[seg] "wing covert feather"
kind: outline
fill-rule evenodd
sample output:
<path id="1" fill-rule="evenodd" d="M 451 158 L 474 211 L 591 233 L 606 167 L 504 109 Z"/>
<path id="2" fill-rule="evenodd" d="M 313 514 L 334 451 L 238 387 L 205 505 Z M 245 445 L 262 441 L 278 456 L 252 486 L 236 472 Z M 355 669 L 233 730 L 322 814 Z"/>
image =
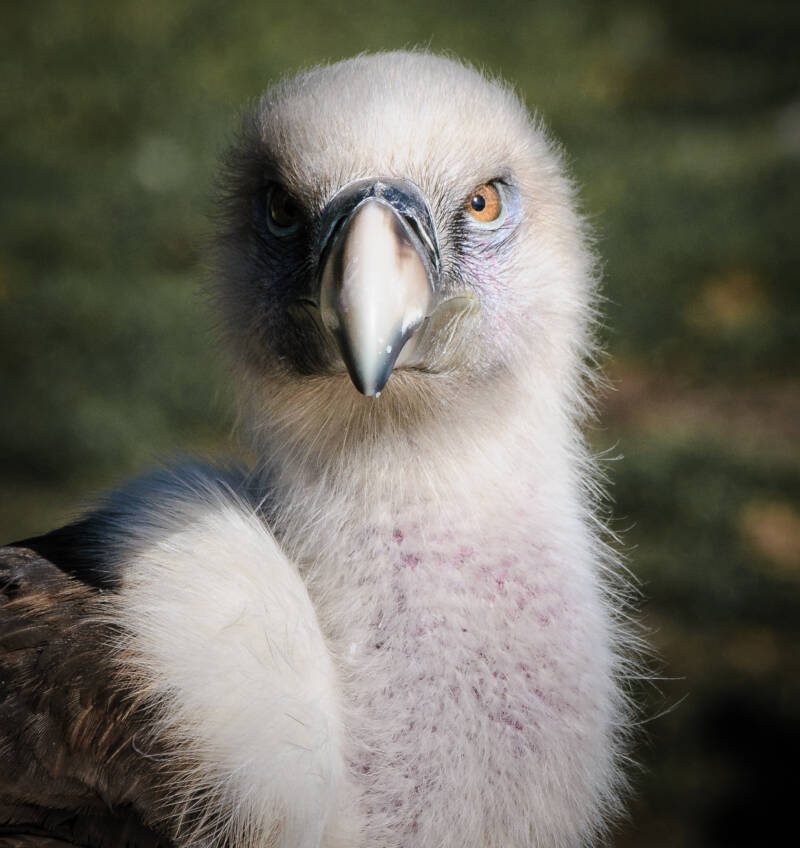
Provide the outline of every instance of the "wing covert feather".
<path id="1" fill-rule="evenodd" d="M 5 848 L 67 844 L 145 848 L 170 845 L 162 823 L 166 818 L 160 793 L 159 756 L 147 731 L 147 716 L 133 704 L 116 680 L 110 648 L 116 635 L 106 613 L 107 592 L 75 577 L 28 547 L 0 547 L 0 845 Z"/>

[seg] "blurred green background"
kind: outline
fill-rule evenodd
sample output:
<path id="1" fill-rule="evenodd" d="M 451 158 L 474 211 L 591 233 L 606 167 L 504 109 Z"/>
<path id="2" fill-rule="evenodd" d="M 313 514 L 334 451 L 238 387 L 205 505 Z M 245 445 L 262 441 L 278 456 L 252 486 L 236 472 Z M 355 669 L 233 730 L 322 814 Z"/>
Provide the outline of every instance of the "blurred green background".
<path id="1" fill-rule="evenodd" d="M 234 125 L 238 106 L 285 71 L 363 51 L 418 45 L 452 52 L 512 79 L 565 145 L 604 258 L 609 376 L 615 384 L 590 435 L 598 451 L 625 458 L 610 463 L 617 528 L 643 592 L 643 619 L 659 654 L 660 682 L 641 685 L 645 711 L 630 817 L 613 835 L 616 846 L 761 846 L 792 809 L 799 736 L 800 428 L 800 285 L 800 5 L 796 2 L 567 2 L 350 3 L 321 0 L 305 4 L 132 0 L 74 2 L 31 0 L 3 6 L 0 64 L 0 538 L 10 539 L 44 531 L 72 516 L 81 499 L 178 450 L 214 453 L 227 450 L 232 421 L 226 376 L 210 340 L 210 318 L 200 294 L 215 157 Z"/>

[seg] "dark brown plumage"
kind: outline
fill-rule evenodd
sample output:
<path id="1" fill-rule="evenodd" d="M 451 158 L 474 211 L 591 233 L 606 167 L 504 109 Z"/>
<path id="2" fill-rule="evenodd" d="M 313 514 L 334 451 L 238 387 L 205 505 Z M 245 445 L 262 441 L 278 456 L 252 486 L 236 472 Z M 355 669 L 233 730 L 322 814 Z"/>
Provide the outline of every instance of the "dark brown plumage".
<path id="1" fill-rule="evenodd" d="M 158 754 L 147 732 L 147 716 L 133 705 L 109 664 L 108 645 L 115 635 L 104 619 L 105 591 L 70 575 L 28 547 L 0 548 L 0 847 L 13 848 L 36 845 L 129 846 L 133 848 L 153 848 L 172 844 L 158 824 L 164 804 Z"/>

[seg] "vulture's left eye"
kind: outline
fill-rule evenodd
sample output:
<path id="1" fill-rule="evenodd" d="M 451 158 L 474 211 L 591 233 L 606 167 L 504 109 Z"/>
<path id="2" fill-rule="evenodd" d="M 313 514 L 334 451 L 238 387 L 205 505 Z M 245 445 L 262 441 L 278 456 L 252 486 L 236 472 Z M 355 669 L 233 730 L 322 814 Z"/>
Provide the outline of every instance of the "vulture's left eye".
<path id="1" fill-rule="evenodd" d="M 498 229 L 503 223 L 506 216 L 506 205 L 502 185 L 498 182 L 490 182 L 479 186 L 473 190 L 464 202 L 464 208 L 474 224 L 485 229 Z"/>
<path id="2" fill-rule="evenodd" d="M 285 236 L 294 232 L 300 227 L 300 210 L 297 204 L 285 190 L 279 186 L 274 185 L 269 188 L 266 199 L 267 223 L 272 233 L 277 236 Z"/>

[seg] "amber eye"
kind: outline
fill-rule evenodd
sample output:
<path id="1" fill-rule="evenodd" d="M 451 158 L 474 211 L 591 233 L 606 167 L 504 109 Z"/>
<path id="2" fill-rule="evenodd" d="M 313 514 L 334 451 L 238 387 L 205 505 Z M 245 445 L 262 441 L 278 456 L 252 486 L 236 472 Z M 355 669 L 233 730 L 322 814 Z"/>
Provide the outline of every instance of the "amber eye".
<path id="1" fill-rule="evenodd" d="M 486 228 L 493 229 L 500 226 L 504 217 L 504 205 L 502 191 L 498 183 L 486 183 L 474 189 L 465 201 L 464 208 L 475 223 Z"/>
<path id="2" fill-rule="evenodd" d="M 296 203 L 286 191 L 278 186 L 272 186 L 269 190 L 266 200 L 268 214 L 267 218 L 270 229 L 275 235 L 282 236 L 293 232 L 298 229 L 300 221 L 300 211 Z"/>

